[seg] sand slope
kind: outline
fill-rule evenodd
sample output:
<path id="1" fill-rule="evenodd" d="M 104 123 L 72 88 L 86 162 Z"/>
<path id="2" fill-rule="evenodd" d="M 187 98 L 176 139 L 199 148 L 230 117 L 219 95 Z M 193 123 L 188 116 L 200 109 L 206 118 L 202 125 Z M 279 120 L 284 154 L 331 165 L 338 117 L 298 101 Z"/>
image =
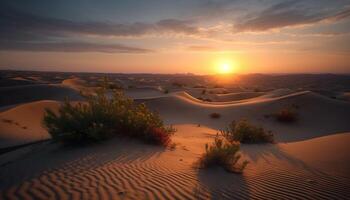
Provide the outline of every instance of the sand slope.
<path id="1" fill-rule="evenodd" d="M 4 87 L 0 88 L 0 95 L 1 93 L 0 102 L 0 107 L 5 106 L 36 101 L 41 100 L 52 100 L 63 101 L 67 97 L 71 100 L 81 100 L 82 98 L 78 92 L 68 87 L 58 84 L 38 84 L 36 85 L 17 86 L 9 87 Z"/>
<path id="2" fill-rule="evenodd" d="M 350 131 L 350 124 L 348 119 L 350 118 L 350 103 L 335 100 L 310 92 L 305 91 L 273 98 L 261 98 L 245 102 L 239 102 L 223 103 L 215 102 L 205 103 L 185 93 L 177 93 L 171 96 L 144 100 L 138 102 L 144 102 L 152 109 L 158 112 L 168 124 L 191 123 L 202 124 L 217 129 L 223 129 L 230 121 L 245 118 L 249 119 L 253 124 L 261 125 L 267 129 L 271 130 L 275 133 L 277 141 L 297 141 L 321 136 L 333 133 Z M 266 118 L 265 115 L 273 114 L 286 107 L 293 105 L 299 106 L 298 110 L 299 118 L 297 122 L 292 124 L 285 124 L 278 122 L 272 118 Z M 215 112 L 222 114 L 220 119 L 210 119 L 209 114 Z"/>
<path id="3" fill-rule="evenodd" d="M 164 92 L 159 88 L 153 87 L 146 87 L 142 88 L 138 87 L 139 88 L 134 88 L 126 89 L 124 92 L 125 96 L 126 96 L 133 99 L 142 99 L 151 98 L 155 98 L 163 96 L 165 96 Z"/>
<path id="4" fill-rule="evenodd" d="M 42 126 L 42 119 L 44 114 L 45 108 L 56 109 L 60 106 L 60 102 L 54 101 L 40 101 L 26 104 L 18 106 L 12 109 L 0 113 L 0 149 L 12 146 L 15 146 L 33 142 L 48 139 L 49 137 L 48 133 Z"/>
<path id="5" fill-rule="evenodd" d="M 204 150 L 204 144 L 211 141 L 216 131 L 205 127 L 198 127 L 194 125 L 177 125 L 178 131 L 172 140 L 178 145 L 175 150 L 165 149 L 136 142 L 125 139 L 115 139 L 87 148 L 65 148 L 52 144 L 41 144 L 0 156 L 0 198 L 5 199 L 148 199 L 294 199 L 346 199 L 350 198 L 348 190 L 350 181 L 349 157 L 342 153 L 349 151 L 350 133 L 337 135 L 295 143 L 279 145 L 263 145 L 243 146 L 242 155 L 251 162 L 242 175 L 228 173 L 219 168 L 203 170 L 196 168 L 194 164 Z M 341 152 L 340 157 L 334 157 L 334 152 Z M 315 157 L 311 156 L 316 153 Z"/>
<path id="6" fill-rule="evenodd" d="M 235 101 L 241 100 L 254 98 L 262 95 L 266 93 L 260 92 L 238 92 L 240 93 L 236 93 L 220 94 L 216 94 L 213 98 L 212 96 L 213 101 L 218 101 L 222 102 Z"/>
<path id="7" fill-rule="evenodd" d="M 274 98 L 260 98 L 256 100 L 238 103 L 205 103 L 185 93 L 178 93 L 145 99 L 137 100 L 137 102 L 144 102 L 153 110 L 159 112 L 167 124 L 192 123 L 205 125 L 215 129 L 224 129 L 230 121 L 244 118 L 248 119 L 252 122 L 274 132 L 276 141 L 281 142 L 285 142 L 298 141 L 322 136 L 334 133 L 341 132 L 350 131 L 350 124 L 348 120 L 350 116 L 350 103 L 333 100 L 311 92 L 301 92 Z M 1 113 L 2 118 L 29 124 L 34 127 L 41 127 L 41 121 L 42 113 L 46 105 L 45 101 L 41 102 L 31 103 L 20 106 L 6 112 Z M 299 107 L 298 112 L 298 121 L 291 124 L 285 124 L 278 122 L 272 118 L 266 118 L 265 115 L 274 113 L 290 105 L 296 105 Z M 10 123 L 0 122 L 0 132 L 3 138 L 10 133 L 14 135 L 18 136 L 29 130 L 23 129 Z M 214 112 L 221 113 L 221 119 L 211 119 L 208 115 Z M 3 127 L 16 127 L 21 131 L 14 133 L 17 129 L 11 131 Z M 34 122 L 30 117 L 24 118 L 21 116 L 37 116 Z M 8 116 L 12 112 L 16 114 Z M 28 133 L 24 138 L 28 139 Z M 37 140 L 36 136 L 33 140 Z"/>

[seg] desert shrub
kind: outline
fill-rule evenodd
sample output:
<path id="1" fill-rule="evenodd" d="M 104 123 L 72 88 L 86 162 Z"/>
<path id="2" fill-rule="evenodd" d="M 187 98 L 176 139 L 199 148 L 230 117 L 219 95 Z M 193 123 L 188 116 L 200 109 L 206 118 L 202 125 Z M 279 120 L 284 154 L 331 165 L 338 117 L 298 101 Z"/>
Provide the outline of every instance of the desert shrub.
<path id="1" fill-rule="evenodd" d="M 201 93 L 203 96 L 206 92 L 206 89 L 203 89 Z"/>
<path id="2" fill-rule="evenodd" d="M 273 134 L 269 131 L 264 130 L 262 127 L 258 127 L 251 124 L 250 124 L 248 120 L 243 119 L 237 122 L 236 121 L 232 121 L 226 129 L 227 130 L 222 130 L 221 133 L 227 140 L 231 142 L 238 141 L 242 143 L 272 143 L 273 141 Z"/>
<path id="3" fill-rule="evenodd" d="M 146 142 L 156 144 L 167 145 L 170 141 L 170 137 L 174 130 L 173 128 L 164 126 L 163 122 L 157 113 L 152 112 L 143 104 L 136 104 L 130 99 L 124 97 L 122 93 L 115 92 L 112 97 L 108 97 L 106 91 L 100 91 L 95 95 L 90 95 L 86 96 L 87 103 L 79 103 L 75 105 L 67 101 L 60 107 L 57 113 L 47 108 L 43 121 L 43 123 L 54 140 L 67 144 L 72 143 L 74 144 L 79 143 L 84 144 L 99 141 L 117 135 L 133 137 L 138 138 Z"/>
<path id="4" fill-rule="evenodd" d="M 220 135 L 216 135 L 216 136 L 213 143 L 211 144 L 206 144 L 205 147 L 205 152 L 201 157 L 199 161 L 199 166 L 202 168 L 207 168 L 213 166 L 220 166 L 230 172 L 234 172 L 239 173 L 243 171 L 248 162 L 244 161 L 240 166 L 237 164 L 241 156 L 238 153 L 240 146 L 239 142 L 229 142 L 224 138 L 218 136 Z"/>
<path id="5" fill-rule="evenodd" d="M 217 119 L 221 117 L 221 114 L 217 113 L 212 113 L 208 116 L 210 116 L 210 118 Z"/>
<path id="6" fill-rule="evenodd" d="M 281 109 L 279 112 L 278 111 L 275 115 L 276 120 L 280 122 L 287 122 L 285 123 L 295 122 L 297 119 L 297 113 L 295 109 L 291 108 L 283 108 L 285 109 Z"/>

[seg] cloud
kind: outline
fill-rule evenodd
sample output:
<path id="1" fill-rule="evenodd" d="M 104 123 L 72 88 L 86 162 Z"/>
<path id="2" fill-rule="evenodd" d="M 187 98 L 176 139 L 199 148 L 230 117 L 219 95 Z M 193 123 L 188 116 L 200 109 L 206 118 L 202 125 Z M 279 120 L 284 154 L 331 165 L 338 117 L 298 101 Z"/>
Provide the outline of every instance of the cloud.
<path id="1" fill-rule="evenodd" d="M 259 13 L 252 16 L 247 16 L 248 20 L 244 20 L 240 23 L 235 24 L 234 28 L 234 32 L 258 32 L 281 28 L 286 27 L 302 25 L 312 24 L 323 21 L 330 21 L 335 22 L 346 18 L 350 16 L 350 9 L 344 10 L 340 12 L 333 13 L 325 12 L 326 11 L 318 12 L 313 10 L 302 4 L 301 5 L 302 1 L 292 0 L 276 4 Z"/>
<path id="2" fill-rule="evenodd" d="M 161 20 L 155 23 L 146 23 L 138 22 L 126 24 L 119 24 L 107 22 L 83 21 L 75 21 L 64 19 L 60 19 L 43 16 L 40 16 L 10 8 L 0 8 L 0 31 L 4 33 L 15 33 L 15 35 L 26 33 L 32 33 L 46 35 L 52 35 L 59 36 L 72 34 L 83 35 L 113 36 L 140 36 L 153 33 L 154 34 L 174 33 L 183 34 L 197 34 L 199 29 L 191 25 L 191 21 L 172 19 Z"/>
<path id="3" fill-rule="evenodd" d="M 187 50 L 194 51 L 217 51 L 217 48 L 213 47 L 214 46 L 199 45 L 191 45 L 193 46 L 189 46 L 188 45 Z"/>
<path id="4" fill-rule="evenodd" d="M 168 19 L 164 19 L 166 20 L 161 20 L 157 23 L 156 24 L 156 28 L 154 28 L 158 31 L 168 31 L 176 33 L 182 33 L 192 35 L 198 34 L 199 33 L 199 29 L 196 27 L 189 25 L 193 22 L 184 20 Z"/>
<path id="5" fill-rule="evenodd" d="M 82 42 L 15 42 L 13 41 L 9 42 L 4 41 L 0 41 L 0 50 L 21 51 L 35 51 L 39 52 L 43 51 L 48 52 L 91 52 L 114 53 L 147 53 L 152 52 L 152 50 L 146 49 L 127 46 L 119 44 L 101 44 Z"/>
<path id="6" fill-rule="evenodd" d="M 196 29 L 187 24 L 191 22 L 172 19 L 162 20 L 154 24 L 139 23 L 127 24 L 115 24 L 104 22 L 77 22 L 69 20 L 52 18 L 34 15 L 29 13 L 23 12 L 10 8 L 0 7 L 0 50 L 7 50 L 43 51 L 91 52 L 120 53 L 147 53 L 153 51 L 149 49 L 128 46 L 120 44 L 108 44 L 90 43 L 78 41 L 71 41 L 76 36 L 83 37 L 87 35 L 110 36 L 139 36 L 153 32 L 160 31 L 164 33 L 169 32 L 174 33 L 193 34 L 198 33 Z M 71 42 L 61 42 L 63 41 L 69 41 Z"/>

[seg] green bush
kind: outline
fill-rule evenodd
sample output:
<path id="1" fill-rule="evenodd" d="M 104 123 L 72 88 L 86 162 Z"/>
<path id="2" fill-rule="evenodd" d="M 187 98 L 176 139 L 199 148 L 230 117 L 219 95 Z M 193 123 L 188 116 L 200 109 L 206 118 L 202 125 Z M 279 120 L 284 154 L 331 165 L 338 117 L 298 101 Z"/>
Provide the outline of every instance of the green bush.
<path id="1" fill-rule="evenodd" d="M 227 130 L 222 130 L 221 133 L 226 139 L 232 142 L 234 141 L 238 141 L 242 143 L 272 143 L 273 141 L 273 134 L 269 131 L 264 130 L 262 127 L 258 127 L 251 124 L 250 124 L 248 120 L 243 119 L 237 122 L 236 121 L 232 121 L 226 129 Z"/>
<path id="2" fill-rule="evenodd" d="M 239 142 L 228 142 L 225 138 L 221 138 L 217 135 L 213 143 L 209 145 L 207 143 L 205 146 L 205 152 L 200 159 L 199 164 L 201 168 L 207 168 L 213 166 L 220 166 L 230 172 L 241 173 L 249 162 L 245 161 L 240 165 L 237 164 L 241 156 L 238 153 L 240 146 Z"/>
<path id="3" fill-rule="evenodd" d="M 132 100 L 127 98 L 121 93 L 115 92 L 112 97 L 108 97 L 105 91 L 100 90 L 96 95 L 90 95 L 86 96 L 87 102 L 74 105 L 67 101 L 59 108 L 58 114 L 47 108 L 43 121 L 44 124 L 54 140 L 65 143 L 82 143 L 82 144 L 99 141 L 117 135 L 128 136 L 138 138 L 146 142 L 156 144 L 165 145 L 169 144 L 171 135 L 175 130 L 171 127 L 165 127 L 159 115 L 148 110 L 144 104 L 135 104 Z"/>

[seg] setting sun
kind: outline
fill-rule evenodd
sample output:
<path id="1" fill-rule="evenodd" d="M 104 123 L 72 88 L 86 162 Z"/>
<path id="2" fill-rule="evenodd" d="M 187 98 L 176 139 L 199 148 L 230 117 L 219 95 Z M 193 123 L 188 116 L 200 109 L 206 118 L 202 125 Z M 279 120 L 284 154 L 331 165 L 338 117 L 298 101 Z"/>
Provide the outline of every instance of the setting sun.
<path id="1" fill-rule="evenodd" d="M 223 74 L 232 73 L 232 69 L 233 69 L 231 64 L 227 63 L 224 63 L 220 65 L 218 71 Z"/>
<path id="2" fill-rule="evenodd" d="M 236 61 L 229 59 L 222 59 L 224 60 L 220 60 L 216 61 L 215 65 L 216 67 L 215 69 L 216 73 L 223 74 L 228 74 L 236 72 L 238 66 Z"/>

